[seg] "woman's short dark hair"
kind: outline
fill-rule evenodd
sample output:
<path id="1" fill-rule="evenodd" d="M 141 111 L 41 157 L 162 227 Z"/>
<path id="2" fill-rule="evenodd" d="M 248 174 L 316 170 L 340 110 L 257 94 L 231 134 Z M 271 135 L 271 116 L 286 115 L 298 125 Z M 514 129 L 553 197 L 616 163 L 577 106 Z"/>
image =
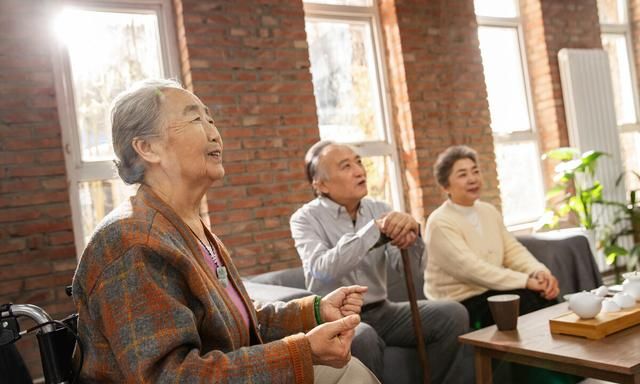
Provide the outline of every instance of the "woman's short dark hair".
<path id="1" fill-rule="evenodd" d="M 161 109 L 164 98 L 163 91 L 167 89 L 184 89 L 178 82 L 171 80 L 159 80 L 151 79 L 135 83 L 128 89 L 116 96 L 111 105 L 111 122 L 113 146 L 117 158 L 115 162 L 119 175 L 126 184 L 135 184 L 143 181 L 145 169 L 145 164 L 133 148 L 132 142 L 135 137 L 158 135 L 161 123 Z"/>
<path id="2" fill-rule="evenodd" d="M 477 152 L 468 146 L 462 145 L 451 146 L 439 155 L 434 166 L 434 172 L 436 180 L 441 187 L 445 188 L 449 186 L 449 179 L 455 162 L 461 159 L 470 159 L 477 165 Z"/>

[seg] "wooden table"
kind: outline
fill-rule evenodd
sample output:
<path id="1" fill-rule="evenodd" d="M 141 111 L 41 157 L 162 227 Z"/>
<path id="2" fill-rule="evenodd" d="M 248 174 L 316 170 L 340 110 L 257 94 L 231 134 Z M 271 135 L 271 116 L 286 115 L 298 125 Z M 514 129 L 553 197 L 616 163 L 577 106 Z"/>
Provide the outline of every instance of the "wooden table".
<path id="1" fill-rule="evenodd" d="M 549 328 L 549 319 L 553 318 L 568 312 L 568 303 L 562 303 L 519 317 L 517 331 L 498 331 L 495 325 L 460 336 L 459 341 L 474 346 L 475 351 L 476 383 L 492 383 L 492 374 L 491 359 L 500 359 L 572 374 L 615 382 L 640 384 L 640 325 L 632 327 L 598 340 L 590 340 L 575 336 L 551 334 Z"/>

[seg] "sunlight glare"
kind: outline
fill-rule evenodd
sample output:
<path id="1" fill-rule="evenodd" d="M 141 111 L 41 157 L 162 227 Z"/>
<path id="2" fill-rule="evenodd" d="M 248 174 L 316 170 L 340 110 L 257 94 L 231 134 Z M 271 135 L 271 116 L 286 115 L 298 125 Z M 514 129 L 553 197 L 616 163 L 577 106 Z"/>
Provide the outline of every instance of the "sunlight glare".
<path id="1" fill-rule="evenodd" d="M 111 53 L 109 49 L 110 47 L 108 30 L 103 27 L 100 19 L 104 17 L 101 13 L 89 11 L 66 8 L 59 16 L 56 21 L 56 26 L 57 36 L 67 48 L 76 52 L 83 52 L 75 57 L 74 64 L 82 68 L 100 68 L 99 63 L 108 58 Z"/>

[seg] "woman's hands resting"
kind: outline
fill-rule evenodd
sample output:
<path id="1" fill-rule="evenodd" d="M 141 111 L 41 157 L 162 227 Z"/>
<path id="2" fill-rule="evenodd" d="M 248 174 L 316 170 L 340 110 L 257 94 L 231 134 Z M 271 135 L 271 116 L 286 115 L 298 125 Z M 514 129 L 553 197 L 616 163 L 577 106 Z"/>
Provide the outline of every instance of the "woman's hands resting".
<path id="1" fill-rule="evenodd" d="M 526 288 L 533 291 L 540 292 L 541 296 L 546 299 L 549 300 L 556 298 L 559 293 L 558 281 L 551 273 L 545 270 L 541 270 L 536 272 L 529 277 L 527 283 Z"/>

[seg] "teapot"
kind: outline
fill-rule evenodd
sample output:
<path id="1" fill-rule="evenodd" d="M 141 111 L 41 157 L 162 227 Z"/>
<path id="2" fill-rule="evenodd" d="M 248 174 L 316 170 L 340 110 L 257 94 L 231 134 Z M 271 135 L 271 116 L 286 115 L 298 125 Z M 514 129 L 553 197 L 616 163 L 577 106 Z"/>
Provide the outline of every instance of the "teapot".
<path id="1" fill-rule="evenodd" d="M 640 301 L 640 272 L 636 271 L 625 273 L 622 276 L 626 279 L 623 283 L 623 292 L 628 294 L 633 297 L 636 301 Z"/>
<path id="2" fill-rule="evenodd" d="M 589 292 L 584 291 L 571 295 L 569 299 L 569 305 L 571 310 L 582 319 L 589 319 L 595 317 L 600 311 L 602 307 L 602 302 L 604 298 L 591 293 Z"/>

